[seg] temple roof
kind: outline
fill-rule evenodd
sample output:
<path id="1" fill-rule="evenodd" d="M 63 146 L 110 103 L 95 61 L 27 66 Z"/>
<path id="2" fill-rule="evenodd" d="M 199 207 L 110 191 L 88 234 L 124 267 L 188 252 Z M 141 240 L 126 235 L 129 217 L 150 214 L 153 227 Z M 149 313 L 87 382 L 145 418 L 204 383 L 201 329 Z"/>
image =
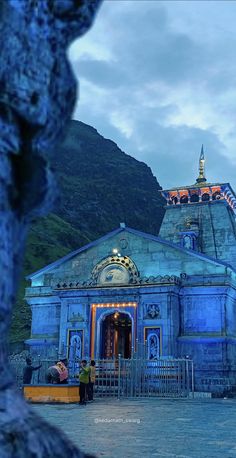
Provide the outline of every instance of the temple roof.
<path id="1" fill-rule="evenodd" d="M 196 183 L 201 184 L 206 182 L 207 181 L 205 175 L 205 164 L 204 149 L 202 144 L 201 153 L 200 151 L 199 166 L 199 175 L 197 179 L 196 178 Z"/>
<path id="2" fill-rule="evenodd" d="M 221 187 L 225 187 L 229 188 L 233 195 L 236 197 L 236 195 L 233 190 L 230 184 L 228 183 L 218 183 L 202 182 L 198 182 L 200 183 L 195 183 L 191 185 L 186 185 L 178 186 L 171 188 L 160 190 L 160 192 L 165 192 L 182 190 L 206 188 Z"/>
<path id="3" fill-rule="evenodd" d="M 205 176 L 205 157 L 203 145 L 202 144 L 199 160 L 199 173 L 195 183 L 191 185 L 185 185 L 166 189 L 161 191 L 162 192 L 176 191 L 185 190 L 197 189 L 206 188 L 211 188 L 218 187 L 222 189 L 223 186 L 224 190 L 226 188 L 233 194 L 235 198 L 236 198 L 235 194 L 231 187 L 229 183 L 213 183 L 207 182 L 207 180 Z"/>
<path id="4" fill-rule="evenodd" d="M 191 257 L 195 258 L 215 264 L 227 267 L 233 269 L 230 264 L 221 260 L 211 257 L 199 252 L 190 249 L 184 248 L 175 243 L 171 242 L 160 237 L 137 230 L 124 226 L 122 226 L 108 233 L 104 236 L 74 251 L 52 263 L 37 271 L 31 274 L 26 277 L 27 280 L 31 280 L 40 275 L 45 273 L 50 270 L 59 267 L 63 263 L 71 259 L 77 255 L 107 240 L 117 234 L 126 232 L 132 234 L 136 236 L 145 238 L 161 244 L 167 247 L 174 248 L 177 252 L 181 253 L 181 252 L 189 254 Z"/>
<path id="5" fill-rule="evenodd" d="M 161 190 L 162 195 L 166 200 L 168 206 L 174 204 L 174 205 L 187 204 L 197 204 L 209 201 L 213 201 L 217 200 L 226 201 L 229 206 L 230 206 L 236 215 L 236 195 L 229 183 L 213 183 L 207 182 L 205 175 L 205 161 L 203 145 L 202 146 L 199 161 L 199 174 L 197 178 L 195 183 L 191 185 L 177 186 L 172 188 Z"/>

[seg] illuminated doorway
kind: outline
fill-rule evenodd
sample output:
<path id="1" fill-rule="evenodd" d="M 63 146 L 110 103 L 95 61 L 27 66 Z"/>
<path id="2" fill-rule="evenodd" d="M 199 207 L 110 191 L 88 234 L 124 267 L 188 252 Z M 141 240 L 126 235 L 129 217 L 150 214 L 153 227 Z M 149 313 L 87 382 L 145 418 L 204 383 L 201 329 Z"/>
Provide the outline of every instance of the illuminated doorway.
<path id="1" fill-rule="evenodd" d="M 107 315 L 101 323 L 101 358 L 110 359 L 108 358 L 118 357 L 119 353 L 123 358 L 131 358 L 132 336 L 132 321 L 129 315 L 125 313 L 121 313 L 117 311 L 108 315 Z"/>

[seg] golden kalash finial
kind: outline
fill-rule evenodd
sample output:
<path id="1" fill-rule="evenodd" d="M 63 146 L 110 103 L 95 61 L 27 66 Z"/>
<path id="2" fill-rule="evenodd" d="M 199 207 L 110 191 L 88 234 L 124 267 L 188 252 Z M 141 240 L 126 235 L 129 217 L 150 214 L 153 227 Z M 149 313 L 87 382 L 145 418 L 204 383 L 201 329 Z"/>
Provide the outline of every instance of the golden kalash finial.
<path id="1" fill-rule="evenodd" d="M 202 183 L 206 182 L 205 173 L 205 164 L 204 151 L 203 146 L 202 144 L 201 151 L 199 161 L 199 175 L 196 181 L 196 183 Z"/>

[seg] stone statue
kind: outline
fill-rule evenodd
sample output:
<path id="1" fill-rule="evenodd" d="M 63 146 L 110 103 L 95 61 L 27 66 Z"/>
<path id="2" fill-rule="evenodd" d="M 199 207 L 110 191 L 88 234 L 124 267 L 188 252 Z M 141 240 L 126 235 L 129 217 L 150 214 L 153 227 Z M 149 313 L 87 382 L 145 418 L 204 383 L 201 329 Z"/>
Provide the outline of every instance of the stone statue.
<path id="1" fill-rule="evenodd" d="M 56 188 L 49 161 L 56 149 L 56 143 L 70 118 L 76 98 L 76 83 L 66 55 L 67 48 L 73 39 L 85 33 L 92 23 L 93 18 L 101 0 L 1 0 L 0 7 L 0 206 L 0 377 L 0 458 L 25 457 L 80 457 L 85 456 L 65 438 L 35 415 L 16 390 L 13 378 L 8 366 L 7 343 L 12 307 L 14 302 L 23 259 L 25 242 L 30 222 L 37 215 L 45 214 L 51 207 L 56 195 Z"/>
<path id="2" fill-rule="evenodd" d="M 191 237 L 190 235 L 184 235 L 183 242 L 184 249 L 185 248 L 190 249 L 192 248 Z"/>
<path id="3" fill-rule="evenodd" d="M 69 360 L 75 362 L 76 359 L 81 359 L 82 357 L 82 345 L 81 338 L 80 336 L 75 334 L 71 338 L 69 346 Z"/>
<path id="4" fill-rule="evenodd" d="M 151 333 L 148 337 L 147 343 L 148 347 L 148 359 L 152 360 L 156 360 L 159 356 L 159 341 L 158 337 L 155 333 Z"/>

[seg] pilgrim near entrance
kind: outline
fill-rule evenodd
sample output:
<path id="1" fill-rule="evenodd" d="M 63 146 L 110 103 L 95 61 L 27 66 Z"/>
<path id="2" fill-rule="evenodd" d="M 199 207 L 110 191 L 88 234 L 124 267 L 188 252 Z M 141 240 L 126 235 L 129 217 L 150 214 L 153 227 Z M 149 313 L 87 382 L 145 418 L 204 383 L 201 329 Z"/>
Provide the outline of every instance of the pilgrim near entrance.
<path id="1" fill-rule="evenodd" d="M 199 163 L 199 175 L 195 184 L 161 191 L 166 201 L 166 211 L 158 237 L 132 229 L 121 223 L 120 227 L 97 240 L 75 251 L 29 276 L 32 285 L 26 291 L 26 298 L 32 310 L 32 323 L 31 338 L 26 341 L 32 354 L 42 345 L 50 351 L 57 348 L 62 353 L 67 349 L 69 359 L 74 351 L 79 358 L 85 356 L 96 359 L 117 357 L 119 353 L 125 358 L 130 358 L 138 341 L 147 343 L 148 358 L 154 360 L 160 356 L 178 358 L 187 356 L 194 361 L 196 390 L 223 393 L 226 387 L 233 388 L 236 383 L 236 228 L 235 220 L 236 196 L 229 183 L 208 183 L 205 177 L 204 154 L 202 147 Z"/>

